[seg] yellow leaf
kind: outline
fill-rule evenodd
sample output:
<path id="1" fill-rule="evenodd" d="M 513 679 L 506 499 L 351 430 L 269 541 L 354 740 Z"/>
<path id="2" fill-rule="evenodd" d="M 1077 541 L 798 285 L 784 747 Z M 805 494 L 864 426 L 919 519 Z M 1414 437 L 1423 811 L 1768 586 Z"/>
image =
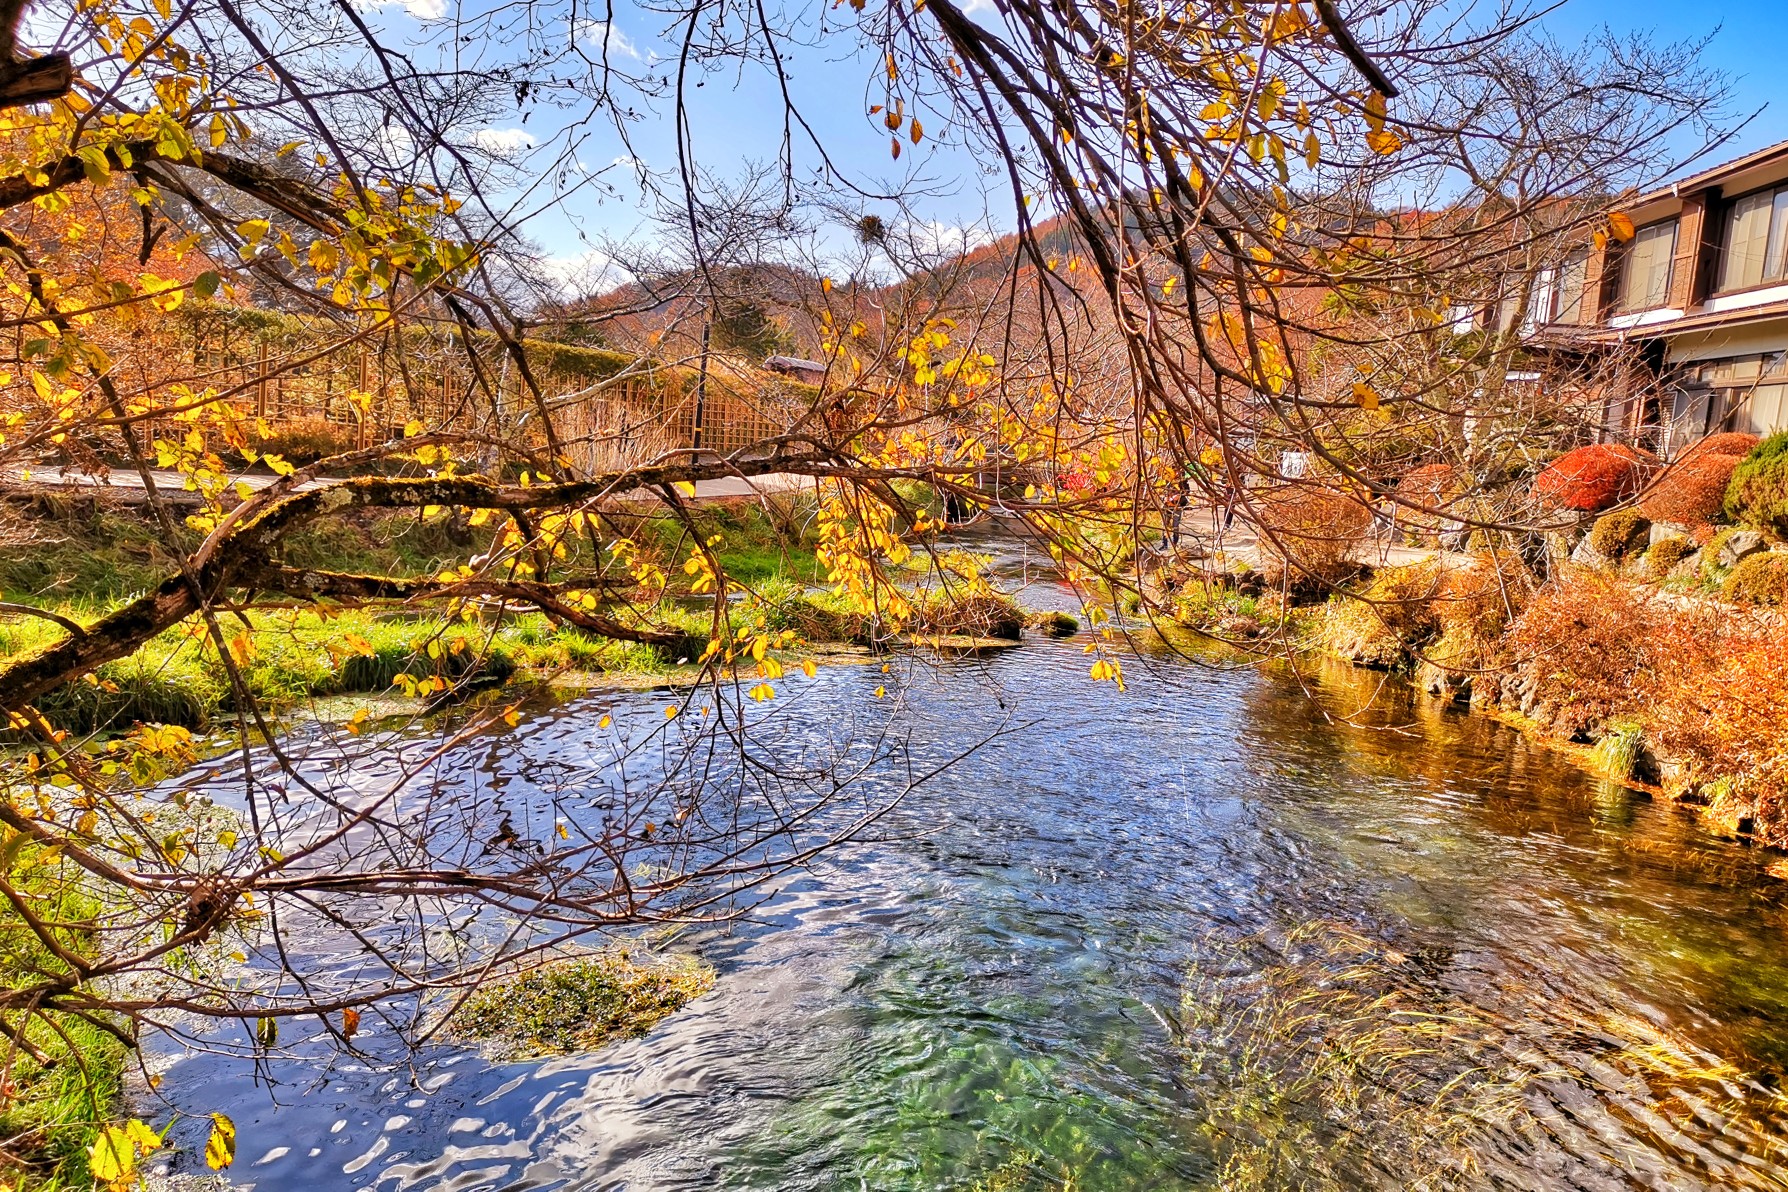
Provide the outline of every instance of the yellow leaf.
<path id="1" fill-rule="evenodd" d="M 667 720 L 671 719 L 677 716 L 678 712 L 678 708 L 673 705 L 671 706 L 666 706 L 664 710 L 664 715 Z"/>
<path id="2" fill-rule="evenodd" d="M 125 1183 L 135 1174 L 138 1156 L 135 1146 L 125 1130 L 116 1126 L 107 1126 L 89 1147 L 89 1172 L 97 1182 L 109 1185 Z"/>
<path id="3" fill-rule="evenodd" d="M 810 678 L 814 677 L 817 669 L 815 663 L 811 660 L 802 660 L 801 667 L 805 675 Z"/>
<path id="4" fill-rule="evenodd" d="M 1633 238 L 1636 231 L 1634 224 L 1631 218 L 1625 214 L 1617 212 L 1609 215 L 1608 219 L 1611 235 L 1617 241 L 1625 241 Z"/>
<path id="5" fill-rule="evenodd" d="M 331 241 L 326 239 L 318 239 L 312 243 L 308 251 L 308 262 L 317 273 L 331 273 L 335 270 L 338 260 L 337 246 Z"/>
<path id="6" fill-rule="evenodd" d="M 1369 128 L 1373 131 L 1380 131 L 1383 127 L 1387 109 L 1387 97 L 1381 93 L 1374 91 L 1368 98 L 1364 106 L 1365 117 Z"/>
<path id="7" fill-rule="evenodd" d="M 884 685 L 878 685 L 874 692 L 874 696 L 879 699 L 885 696 L 886 690 Z"/>
<path id="8" fill-rule="evenodd" d="M 911 121 L 910 128 L 911 141 L 916 145 L 921 141 L 923 133 L 920 121 L 915 118 Z"/>
<path id="9" fill-rule="evenodd" d="M 209 138 L 211 146 L 215 148 L 224 145 L 228 136 L 227 126 L 221 114 L 212 116 L 209 126 Z"/>
<path id="10" fill-rule="evenodd" d="M 1369 147 L 1376 153 L 1382 155 L 1389 155 L 1398 151 L 1404 143 L 1397 134 L 1387 129 L 1380 129 L 1368 133 L 1366 140 Z"/>
<path id="11" fill-rule="evenodd" d="M 773 686 L 767 682 L 761 682 L 750 689 L 749 694 L 754 701 L 761 702 L 773 698 L 776 694 Z"/>
<path id="12" fill-rule="evenodd" d="M 693 497 L 697 492 L 695 483 L 684 481 L 677 481 L 673 486 L 677 491 L 683 495 Z"/>
<path id="13" fill-rule="evenodd" d="M 1354 383 L 1352 389 L 1354 400 L 1361 408 L 1370 411 L 1376 411 L 1380 405 L 1379 393 L 1370 386 L 1363 383 Z"/>
<path id="14" fill-rule="evenodd" d="M 567 827 L 563 822 L 559 822 L 556 827 L 557 834 L 560 839 L 569 839 L 569 832 Z"/>
<path id="15" fill-rule="evenodd" d="M 221 1170 L 232 1165 L 236 1152 L 236 1129 L 231 1119 L 222 1113 L 212 1113 L 213 1126 L 205 1148 L 206 1164 L 213 1170 Z M 357 1024 L 358 1015 L 354 1010 L 344 1011 L 344 1033 L 351 1036 L 354 1032 L 348 1016 L 352 1015 L 352 1023 Z"/>
<path id="16" fill-rule="evenodd" d="M 601 717 L 598 725 L 599 729 L 606 729 L 610 727 L 612 723 L 612 717 L 606 714 Z"/>
<path id="17" fill-rule="evenodd" d="M 833 287 L 833 281 L 828 277 L 821 280 L 821 288 L 823 293 L 829 293 Z"/>
<path id="18" fill-rule="evenodd" d="M 515 727 L 519 724 L 520 716 L 518 710 L 512 708 L 504 713 L 503 718 L 504 722 L 511 728 Z"/>

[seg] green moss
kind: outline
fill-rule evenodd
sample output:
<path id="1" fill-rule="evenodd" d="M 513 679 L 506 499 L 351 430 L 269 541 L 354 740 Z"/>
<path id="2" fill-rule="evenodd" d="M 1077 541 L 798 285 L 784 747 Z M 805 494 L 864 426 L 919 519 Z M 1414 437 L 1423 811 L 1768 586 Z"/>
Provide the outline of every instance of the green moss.
<path id="1" fill-rule="evenodd" d="M 1606 559 L 1617 563 L 1645 545 L 1650 529 L 1650 521 L 1634 510 L 1620 510 L 1598 519 L 1590 533 L 1591 546 Z"/>
<path id="2" fill-rule="evenodd" d="M 1769 607 L 1778 607 L 1788 603 L 1788 552 L 1765 552 L 1748 556 L 1737 564 L 1726 578 L 1721 590 L 1723 597 L 1734 602 Z"/>
<path id="3" fill-rule="evenodd" d="M 1731 536 L 1739 531 L 1737 527 L 1727 527 L 1718 531 L 1702 549 L 1701 580 L 1703 586 L 1717 590 L 1722 584 L 1729 569 L 1721 566 L 1718 561 L 1722 549 Z"/>
<path id="4" fill-rule="evenodd" d="M 657 958 L 621 949 L 549 963 L 506 980 L 485 983 L 455 1011 L 448 1025 L 459 1038 L 489 1043 L 507 1058 L 592 1051 L 613 1041 L 643 1035 L 663 1019 L 713 987 L 715 971 L 692 957 Z"/>
<path id="5" fill-rule="evenodd" d="M 1664 538 L 1651 546 L 1646 552 L 1643 559 L 1646 575 L 1655 579 L 1663 579 L 1696 549 L 1692 540 L 1684 537 Z"/>

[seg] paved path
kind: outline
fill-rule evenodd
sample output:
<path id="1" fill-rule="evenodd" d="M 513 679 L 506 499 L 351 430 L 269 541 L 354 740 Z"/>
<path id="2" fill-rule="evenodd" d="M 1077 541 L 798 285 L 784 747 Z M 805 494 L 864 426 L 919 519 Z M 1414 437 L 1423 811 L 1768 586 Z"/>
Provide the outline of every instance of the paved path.
<path id="1" fill-rule="evenodd" d="M 1257 568 L 1261 561 L 1259 541 L 1252 528 L 1239 516 L 1227 530 L 1220 530 L 1214 515 L 1208 511 L 1187 511 L 1182 520 L 1182 538 L 1213 553 L 1219 552 Z M 1363 542 L 1353 554 L 1355 561 L 1375 567 L 1401 566 L 1422 562 L 1442 552 L 1430 547 L 1411 547 L 1394 543 L 1383 537 L 1372 537 Z"/>
<path id="2" fill-rule="evenodd" d="M 53 466 L 8 469 L 0 474 L 0 484 L 33 487 L 100 490 L 128 502 L 141 502 L 147 499 L 147 491 L 139 472 L 119 467 L 103 477 Z M 746 498 L 799 487 L 807 478 L 788 474 L 772 473 L 750 478 L 730 477 L 696 482 L 695 501 Z M 176 502 L 197 500 L 197 495 L 184 489 L 184 477 L 174 470 L 152 469 L 150 473 L 157 488 Z M 256 490 L 270 486 L 278 478 L 262 473 L 244 473 L 235 479 Z M 615 499 L 632 501 L 657 500 L 656 494 L 642 488 L 617 494 Z M 306 482 L 298 487 L 302 490 L 327 486 L 339 481 L 326 478 Z"/>

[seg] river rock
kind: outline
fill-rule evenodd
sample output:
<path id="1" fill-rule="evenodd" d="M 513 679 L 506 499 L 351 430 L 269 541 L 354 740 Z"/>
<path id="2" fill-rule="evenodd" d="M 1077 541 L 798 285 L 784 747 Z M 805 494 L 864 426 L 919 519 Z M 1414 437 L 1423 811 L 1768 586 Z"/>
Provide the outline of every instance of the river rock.
<path id="1" fill-rule="evenodd" d="M 1652 522 L 1649 532 L 1648 546 L 1654 546 L 1663 541 L 1673 538 L 1692 538 L 1691 528 L 1676 523 L 1660 522 Z"/>
<path id="2" fill-rule="evenodd" d="M 1699 577 L 1704 559 L 1705 549 L 1697 549 L 1679 561 L 1669 573 L 1669 578 L 1675 579 L 1682 578 L 1687 578 L 1691 579 Z"/>
<path id="3" fill-rule="evenodd" d="M 1576 565 L 1597 569 L 1605 569 L 1613 565 L 1593 544 L 1591 536 L 1585 535 L 1570 554 L 1570 561 Z"/>
<path id="4" fill-rule="evenodd" d="M 1763 535 L 1756 531 L 1736 531 L 1727 536 L 1721 545 L 1716 561 L 1720 567 L 1732 567 L 1745 558 L 1765 550 L 1766 546 Z"/>

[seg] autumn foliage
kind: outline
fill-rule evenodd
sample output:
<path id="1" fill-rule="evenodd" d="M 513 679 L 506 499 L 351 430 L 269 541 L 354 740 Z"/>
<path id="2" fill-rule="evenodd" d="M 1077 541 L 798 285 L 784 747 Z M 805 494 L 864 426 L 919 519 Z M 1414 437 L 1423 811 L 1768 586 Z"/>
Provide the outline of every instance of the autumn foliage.
<path id="1" fill-rule="evenodd" d="M 1639 503 L 1640 512 L 1652 520 L 1697 527 L 1720 518 L 1726 492 L 1739 461 L 1755 448 L 1759 440 L 1755 435 L 1733 432 L 1714 435 L 1700 441 L 1664 472 Z"/>
<path id="2" fill-rule="evenodd" d="M 1693 527 L 1712 522 L 1720 516 L 1727 489 L 1740 456 L 1701 451 L 1675 463 L 1645 495 L 1638 508 L 1652 520 Z"/>
<path id="3" fill-rule="evenodd" d="M 1358 501 L 1327 489 L 1295 488 L 1264 498 L 1257 506 L 1258 519 L 1265 532 L 1260 539 L 1269 579 L 1289 576 L 1294 587 L 1302 583 L 1333 583 L 1357 570 L 1351 556 L 1365 537 L 1371 523 L 1370 511 Z"/>
<path id="4" fill-rule="evenodd" d="M 1684 766 L 1679 782 L 1715 803 L 1717 818 L 1732 826 L 1749 826 L 1763 843 L 1788 845 L 1788 627 L 1775 618 L 1668 600 L 1644 588 L 1591 572 L 1579 572 L 1536 595 L 1503 641 L 1507 674 L 1501 679 L 1503 705 L 1513 705 L 1560 735 L 1592 738 L 1614 718 L 1638 723 L 1653 751 Z"/>
<path id="5" fill-rule="evenodd" d="M 1584 512 L 1598 512 L 1637 494 L 1657 464 L 1655 457 L 1620 444 L 1599 443 L 1573 449 L 1549 463 L 1536 478 L 1533 492 L 1544 502 L 1566 509 Z"/>

